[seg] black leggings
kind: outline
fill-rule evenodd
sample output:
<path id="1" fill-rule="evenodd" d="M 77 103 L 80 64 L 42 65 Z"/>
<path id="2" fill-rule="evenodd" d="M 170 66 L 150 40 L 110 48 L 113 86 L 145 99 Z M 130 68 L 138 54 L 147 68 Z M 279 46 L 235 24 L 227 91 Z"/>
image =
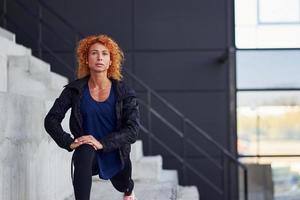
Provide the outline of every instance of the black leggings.
<path id="1" fill-rule="evenodd" d="M 87 144 L 84 144 L 76 148 L 73 156 L 74 166 L 75 167 L 73 184 L 75 196 L 75 200 L 90 200 L 90 195 L 92 180 L 92 175 L 97 175 L 99 170 L 97 161 L 96 156 L 96 152 L 92 146 Z M 122 192 L 126 195 L 130 195 L 134 187 L 134 183 L 131 178 L 131 174 L 132 168 L 130 159 L 127 160 L 123 169 L 110 179 L 111 182 L 115 189 L 116 189 L 120 192 Z"/>

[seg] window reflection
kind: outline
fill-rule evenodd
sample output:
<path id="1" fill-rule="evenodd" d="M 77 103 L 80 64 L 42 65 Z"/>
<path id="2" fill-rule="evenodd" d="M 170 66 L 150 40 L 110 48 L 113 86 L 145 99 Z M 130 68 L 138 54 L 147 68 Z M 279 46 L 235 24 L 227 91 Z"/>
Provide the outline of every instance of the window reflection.
<path id="1" fill-rule="evenodd" d="M 256 155 L 263 154 L 267 155 L 286 154 L 300 154 L 300 150 L 299 146 L 300 142 L 300 125 L 299 121 L 300 117 L 300 106 L 260 106 L 252 108 L 250 107 L 243 106 L 238 108 L 238 127 L 239 149 L 238 149 L 240 154 L 247 154 Z"/>
<path id="2" fill-rule="evenodd" d="M 237 89 L 254 88 L 258 89 L 261 88 L 300 88 L 300 77 L 299 79 L 300 69 L 299 67 L 300 63 L 300 50 L 238 50 L 236 54 L 237 62 Z"/>
<path id="3" fill-rule="evenodd" d="M 283 200 L 298 198 L 300 194 L 300 157 L 292 157 L 294 155 L 300 155 L 300 91 L 256 91 L 248 92 L 242 91 L 237 94 L 238 100 L 237 112 L 238 136 L 238 151 L 241 156 L 241 161 L 245 163 L 270 164 L 272 168 L 272 177 L 274 189 L 274 194 L 275 200 Z M 291 157 L 279 157 L 283 155 L 291 156 Z"/>
<path id="4" fill-rule="evenodd" d="M 274 190 L 274 200 L 294 200 L 299 199 L 300 195 L 300 157 L 290 157 L 286 158 L 282 157 L 274 157 L 270 158 L 266 157 L 261 157 L 258 162 L 257 158 L 239 158 L 244 163 L 258 163 L 262 165 L 266 165 L 267 164 L 271 166 L 272 170 L 272 178 Z"/>
<path id="5" fill-rule="evenodd" d="M 281 24 L 294 22 L 299 23 L 299 0 L 259 0 L 258 3 L 259 22 L 262 23 L 283 23 Z"/>
<path id="6" fill-rule="evenodd" d="M 299 0 L 235 0 L 235 36 L 236 46 L 241 49 L 254 48 L 300 48 L 300 32 L 299 5 Z"/>

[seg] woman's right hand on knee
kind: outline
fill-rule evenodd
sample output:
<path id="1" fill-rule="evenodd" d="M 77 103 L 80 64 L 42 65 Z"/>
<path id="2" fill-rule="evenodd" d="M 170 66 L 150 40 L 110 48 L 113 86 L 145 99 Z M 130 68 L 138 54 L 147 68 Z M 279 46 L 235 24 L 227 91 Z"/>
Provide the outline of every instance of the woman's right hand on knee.
<path id="1" fill-rule="evenodd" d="M 73 150 L 80 146 L 80 145 L 84 143 L 81 142 L 77 139 L 76 138 L 72 144 L 71 142 L 70 148 Z"/>
<path id="2" fill-rule="evenodd" d="M 75 139 L 73 143 L 71 143 L 70 148 L 73 150 L 80 146 L 80 145 L 85 144 L 91 145 L 95 150 L 98 150 L 103 148 L 102 144 L 98 141 L 91 135 L 86 135 Z"/>

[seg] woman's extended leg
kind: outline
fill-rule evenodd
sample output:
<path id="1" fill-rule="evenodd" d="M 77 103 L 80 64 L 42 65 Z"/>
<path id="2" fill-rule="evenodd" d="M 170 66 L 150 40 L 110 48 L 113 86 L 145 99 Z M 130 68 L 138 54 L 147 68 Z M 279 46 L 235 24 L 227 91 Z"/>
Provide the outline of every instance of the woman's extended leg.
<path id="1" fill-rule="evenodd" d="M 123 169 L 110 179 L 110 180 L 114 187 L 115 188 L 120 192 L 122 192 L 126 195 L 130 195 L 132 192 L 134 187 L 134 183 L 131 177 L 132 175 L 132 168 L 130 159 L 128 159 Z"/>
<path id="2" fill-rule="evenodd" d="M 85 144 L 82 145 L 75 149 L 74 156 L 74 180 L 73 185 L 74 189 L 75 197 L 76 200 L 89 200 L 90 198 L 91 185 L 92 183 L 93 166 L 96 162 L 95 161 L 96 153 L 94 149 L 91 145 Z"/>

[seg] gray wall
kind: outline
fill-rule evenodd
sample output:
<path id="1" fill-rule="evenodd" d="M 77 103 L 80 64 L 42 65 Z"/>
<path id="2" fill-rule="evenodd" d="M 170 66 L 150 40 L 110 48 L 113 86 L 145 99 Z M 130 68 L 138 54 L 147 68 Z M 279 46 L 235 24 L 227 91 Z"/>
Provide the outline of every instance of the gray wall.
<path id="1" fill-rule="evenodd" d="M 235 155 L 236 151 L 235 88 L 235 52 L 229 52 L 230 47 L 234 47 L 233 0 L 222 1 L 218 0 L 154 0 L 150 1 L 136 0 L 113 0 L 109 1 L 99 0 L 79 1 L 53 0 L 46 3 L 85 35 L 104 33 L 114 37 L 126 53 L 125 67 L 135 74 L 171 103 L 221 144 Z M 236 169 L 234 165 L 230 165 L 220 152 L 210 143 L 202 137 L 197 135 L 193 131 L 189 131 L 186 135 L 207 151 L 218 163 L 225 166 L 224 173 L 213 165 L 205 158 L 188 145 L 186 150 L 187 161 L 205 175 L 220 188 L 225 189 L 224 195 L 218 195 L 213 189 L 190 172 L 183 176 L 183 171 L 179 162 L 156 143 L 152 142 L 152 154 L 164 154 L 164 168 L 175 168 L 179 170 L 181 184 L 198 184 L 201 198 L 205 200 L 214 199 L 225 199 L 232 200 L 237 199 Z M 43 28 L 43 42 L 56 52 L 74 68 L 74 50 L 76 38 L 74 32 L 65 27 L 47 11 L 43 11 L 42 15 L 46 22 L 52 25 L 61 37 L 75 41 L 69 45 L 59 42 L 47 28 Z M 8 11 L 14 15 L 9 15 L 36 39 L 28 40 L 24 34 L 18 34 L 20 30 L 10 23 L 9 29 L 16 33 L 18 42 L 23 43 L 37 50 L 37 25 L 33 25 L 34 18 L 26 15 L 13 1 L 8 1 Z M 184 154 L 182 140 L 163 125 L 157 119 L 153 118 L 154 133 L 173 148 L 180 155 Z M 50 55 L 45 51 L 42 57 L 52 63 L 52 69 L 72 79 L 75 77 Z M 180 127 L 180 121 L 162 105 L 154 102 L 157 109 L 165 116 Z M 27 0 L 28 4 L 33 12 L 37 13 L 37 7 L 34 0 Z M 142 100 L 145 95 L 144 91 L 137 88 Z M 145 151 L 148 151 L 148 143 L 144 141 Z M 147 116 L 143 114 L 143 122 L 146 122 Z M 140 138 L 147 139 L 142 133 Z"/>

